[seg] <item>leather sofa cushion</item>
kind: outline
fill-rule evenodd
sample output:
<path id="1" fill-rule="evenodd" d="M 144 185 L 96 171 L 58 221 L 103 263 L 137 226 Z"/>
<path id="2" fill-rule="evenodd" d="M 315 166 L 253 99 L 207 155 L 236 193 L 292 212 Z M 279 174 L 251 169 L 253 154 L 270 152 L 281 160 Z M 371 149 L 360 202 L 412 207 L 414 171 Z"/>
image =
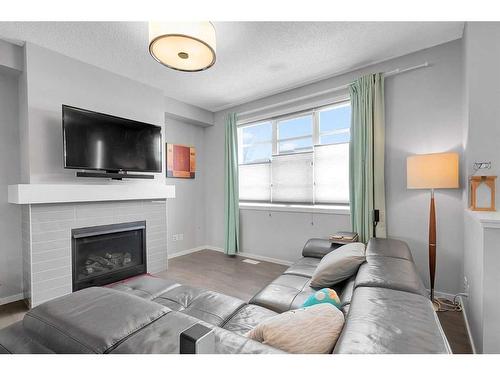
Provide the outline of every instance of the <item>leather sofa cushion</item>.
<path id="1" fill-rule="evenodd" d="M 285 270 L 284 274 L 296 275 L 311 278 L 320 262 L 320 258 L 307 257 L 303 257 L 292 265 L 286 270 Z"/>
<path id="2" fill-rule="evenodd" d="M 181 285 L 168 291 L 155 298 L 154 302 L 161 304 L 175 311 L 180 311 L 185 309 L 197 298 L 207 290 L 199 288 L 193 287 L 186 285 Z"/>
<path id="3" fill-rule="evenodd" d="M 54 354 L 51 350 L 43 346 L 31 338 L 24 329 L 22 321 L 19 321 L 1 330 L 0 331 L 0 354 L 7 354 L 11 353 L 20 354 Z"/>
<path id="4" fill-rule="evenodd" d="M 245 305 L 237 311 L 224 325 L 223 328 L 229 331 L 243 335 L 255 327 L 261 322 L 278 314 L 273 311 L 257 305 Z"/>
<path id="5" fill-rule="evenodd" d="M 129 337 L 114 348 L 110 353 L 117 354 L 179 354 L 179 341 L 180 333 L 196 323 L 202 324 L 210 328 L 214 329 L 215 337 L 215 354 L 247 354 L 278 353 L 283 354 L 283 352 L 268 346 L 249 339 L 241 335 L 219 328 L 188 315 L 178 312 L 172 311 L 135 334 Z"/>
<path id="6" fill-rule="evenodd" d="M 316 291 L 309 287 L 310 278 L 296 275 L 281 275 L 264 288 L 251 299 L 249 303 L 261 306 L 279 313 L 292 309 L 293 301 L 299 296 L 299 300 L 293 305 L 302 304 L 308 296 Z"/>
<path id="7" fill-rule="evenodd" d="M 355 288 L 364 286 L 377 287 L 399 290 L 427 296 L 427 292 L 418 274 L 413 262 L 399 258 L 372 256 L 368 256 L 366 262 L 359 269 L 355 282 Z"/>
<path id="8" fill-rule="evenodd" d="M 173 288 L 180 286 L 177 282 L 148 275 L 143 275 L 132 278 L 109 285 L 108 287 L 113 289 L 132 294 L 145 299 L 151 300 Z"/>
<path id="9" fill-rule="evenodd" d="M 155 302 L 168 307 L 173 310 L 180 311 L 185 314 L 195 317 L 216 326 L 222 326 L 226 321 L 230 319 L 232 315 L 246 303 L 239 299 L 216 292 L 188 286 L 179 286 L 166 292 L 153 300 Z"/>
<path id="10" fill-rule="evenodd" d="M 372 354 L 381 353 L 408 354 L 413 353 L 417 354 L 450 353 L 450 348 L 429 299 L 419 295 L 402 291 L 373 287 L 357 287 L 354 293 L 352 302 L 349 306 L 349 313 L 342 333 L 334 349 L 334 353 L 342 354 L 355 353 Z"/>
<path id="11" fill-rule="evenodd" d="M 310 278 L 297 275 L 284 274 L 280 276 L 264 288 L 251 299 L 249 303 L 260 306 L 278 313 L 281 313 L 293 309 L 300 308 L 309 296 L 319 290 L 309 286 L 310 282 Z M 343 306 L 345 298 L 349 295 L 349 292 L 344 295 L 344 288 L 347 284 L 347 280 L 332 286 L 339 296 Z"/>
<path id="12" fill-rule="evenodd" d="M 377 238 L 373 238 L 368 241 L 366 252 L 366 256 L 380 256 L 398 258 L 402 258 L 410 261 L 414 261 L 408 246 L 405 242 L 398 240 L 393 239 Z"/>
<path id="13" fill-rule="evenodd" d="M 347 280 L 342 284 L 338 284 L 337 288 L 341 291 L 340 292 L 339 296 L 341 304 L 341 308 L 351 303 L 352 296 L 353 294 L 356 276 L 357 275 L 353 275 L 352 277 Z"/>
<path id="14" fill-rule="evenodd" d="M 302 257 L 311 257 L 320 259 L 324 256 L 337 248 L 343 246 L 340 244 L 334 244 L 329 241 L 330 240 L 314 238 L 308 240 L 304 246 L 302 253 Z"/>
<path id="15" fill-rule="evenodd" d="M 70 294 L 37 306 L 26 314 L 23 321 L 24 328 L 31 337 L 54 352 L 59 353 L 106 353 L 122 340 L 168 313 L 170 310 L 160 305 L 135 296 L 107 288 L 101 288 L 93 287 Z"/>

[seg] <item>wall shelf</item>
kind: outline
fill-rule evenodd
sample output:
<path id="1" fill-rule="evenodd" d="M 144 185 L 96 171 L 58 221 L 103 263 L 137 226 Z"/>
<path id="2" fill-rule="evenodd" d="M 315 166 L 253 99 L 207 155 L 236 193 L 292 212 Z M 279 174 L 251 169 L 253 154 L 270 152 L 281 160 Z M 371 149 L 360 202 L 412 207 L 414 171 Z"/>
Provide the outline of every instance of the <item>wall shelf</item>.
<path id="1" fill-rule="evenodd" d="M 82 202 L 113 201 L 155 199 L 162 199 L 175 198 L 175 186 L 156 183 L 142 184 L 70 184 L 17 184 L 8 186 L 8 202 L 15 204 L 40 204 Z"/>

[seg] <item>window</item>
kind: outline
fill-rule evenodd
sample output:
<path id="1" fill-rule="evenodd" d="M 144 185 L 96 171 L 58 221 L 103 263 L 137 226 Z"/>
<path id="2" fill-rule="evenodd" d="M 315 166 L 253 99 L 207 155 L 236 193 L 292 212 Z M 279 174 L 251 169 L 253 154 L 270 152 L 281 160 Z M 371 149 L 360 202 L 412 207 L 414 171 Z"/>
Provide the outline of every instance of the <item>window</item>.
<path id="1" fill-rule="evenodd" d="M 256 123 L 240 125 L 238 129 L 239 151 L 239 180 L 240 200 L 275 203 L 325 204 L 349 203 L 349 152 L 351 107 L 349 101 L 343 101 L 330 106 L 314 109 L 300 113 L 267 120 Z"/>
<path id="2" fill-rule="evenodd" d="M 319 111 L 319 144 L 331 144 L 348 143 L 350 140 L 350 122 L 351 110 L 350 103 L 343 103 L 343 104 L 333 107 L 325 109 Z"/>
<path id="3" fill-rule="evenodd" d="M 247 126 L 241 128 L 239 136 L 240 147 L 239 148 L 239 159 L 244 164 L 269 161 L 272 155 L 272 126 L 271 121 Z"/>
<path id="4" fill-rule="evenodd" d="M 313 142 L 313 117 L 311 113 L 310 115 L 303 116 L 301 117 L 294 117 L 289 119 L 279 120 L 277 122 L 277 147 L 280 154 L 289 153 L 300 151 L 312 150 Z"/>

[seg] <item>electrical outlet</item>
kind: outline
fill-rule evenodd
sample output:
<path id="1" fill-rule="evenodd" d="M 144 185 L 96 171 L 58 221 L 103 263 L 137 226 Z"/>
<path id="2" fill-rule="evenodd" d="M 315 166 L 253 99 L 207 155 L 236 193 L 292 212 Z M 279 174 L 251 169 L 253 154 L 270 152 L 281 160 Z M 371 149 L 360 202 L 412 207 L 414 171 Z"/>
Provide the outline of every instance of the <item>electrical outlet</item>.
<path id="1" fill-rule="evenodd" d="M 182 234 L 176 234 L 172 235 L 172 240 L 175 241 L 182 241 L 184 239 L 184 235 Z"/>

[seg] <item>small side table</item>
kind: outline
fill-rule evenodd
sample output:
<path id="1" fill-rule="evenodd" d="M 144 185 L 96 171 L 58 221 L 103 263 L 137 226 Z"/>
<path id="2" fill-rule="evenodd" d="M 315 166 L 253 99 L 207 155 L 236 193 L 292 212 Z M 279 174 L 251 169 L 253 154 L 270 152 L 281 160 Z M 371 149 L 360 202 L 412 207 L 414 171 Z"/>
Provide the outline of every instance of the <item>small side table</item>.
<path id="1" fill-rule="evenodd" d="M 329 240 L 332 244 L 342 244 L 342 245 L 351 243 L 358 242 L 359 237 L 357 233 L 353 232 L 338 232 L 334 233 L 336 234 L 330 235 Z"/>

